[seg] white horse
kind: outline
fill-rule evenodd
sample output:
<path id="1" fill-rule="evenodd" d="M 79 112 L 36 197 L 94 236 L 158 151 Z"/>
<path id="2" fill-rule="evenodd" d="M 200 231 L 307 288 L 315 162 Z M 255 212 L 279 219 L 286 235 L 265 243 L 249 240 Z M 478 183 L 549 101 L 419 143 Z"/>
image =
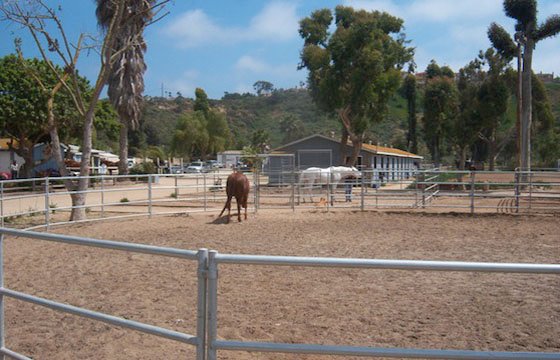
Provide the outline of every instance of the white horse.
<path id="1" fill-rule="evenodd" d="M 313 188 L 316 184 L 320 187 L 324 185 L 330 188 L 331 197 L 330 201 L 332 206 L 334 199 L 334 193 L 338 185 L 342 180 L 350 177 L 357 178 L 361 178 L 361 173 L 356 167 L 336 166 L 330 166 L 332 167 L 325 168 L 311 167 L 302 171 L 300 175 L 300 187 L 309 189 L 309 193 L 310 201 L 313 202 L 312 193 Z M 305 202 L 305 196 L 303 196 L 303 202 Z"/>

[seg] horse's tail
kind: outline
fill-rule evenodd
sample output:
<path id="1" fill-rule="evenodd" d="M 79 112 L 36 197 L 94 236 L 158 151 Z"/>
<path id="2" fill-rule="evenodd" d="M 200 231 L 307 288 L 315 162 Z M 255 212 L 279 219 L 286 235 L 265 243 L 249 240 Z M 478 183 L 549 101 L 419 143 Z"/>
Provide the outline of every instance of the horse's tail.
<path id="1" fill-rule="evenodd" d="M 225 210 L 228 206 L 229 205 L 231 204 L 232 196 L 228 196 L 228 197 L 224 206 L 224 207 L 218 217 L 221 217 Z"/>

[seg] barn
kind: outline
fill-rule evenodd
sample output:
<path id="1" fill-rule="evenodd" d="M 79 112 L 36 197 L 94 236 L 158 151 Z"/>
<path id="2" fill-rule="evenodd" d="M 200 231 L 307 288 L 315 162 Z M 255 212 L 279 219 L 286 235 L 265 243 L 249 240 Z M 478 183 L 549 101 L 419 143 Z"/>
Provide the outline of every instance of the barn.
<path id="1" fill-rule="evenodd" d="M 272 151 L 273 156 L 268 159 L 270 169 L 286 168 L 287 158 L 291 158 L 296 170 L 302 170 L 311 167 L 327 167 L 341 164 L 341 146 L 340 139 L 331 138 L 320 134 L 316 134 L 292 142 L 279 147 Z M 373 170 L 373 180 L 385 181 L 394 181 L 409 177 L 412 171 L 418 168 L 423 157 L 400 149 L 369 144 L 364 144 L 357 160 L 357 167 L 363 170 Z M 346 148 L 347 159 L 350 155 L 352 150 L 352 143 L 347 143 Z"/>

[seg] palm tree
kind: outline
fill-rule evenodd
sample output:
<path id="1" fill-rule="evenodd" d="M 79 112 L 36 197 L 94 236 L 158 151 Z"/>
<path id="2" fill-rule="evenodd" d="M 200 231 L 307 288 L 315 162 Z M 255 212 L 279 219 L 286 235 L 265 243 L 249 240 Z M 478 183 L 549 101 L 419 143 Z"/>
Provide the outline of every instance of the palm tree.
<path id="1" fill-rule="evenodd" d="M 508 32 L 497 23 L 492 23 L 488 31 L 489 38 L 493 45 L 499 53 L 510 60 L 514 57 L 518 57 L 519 88 L 517 96 L 521 106 L 520 113 L 520 129 L 517 136 L 521 135 L 520 148 L 520 165 L 523 170 L 530 170 L 531 164 L 531 153 L 530 134 L 532 118 L 532 86 L 531 82 L 532 72 L 532 56 L 534 48 L 539 41 L 554 36 L 560 32 L 560 15 L 552 15 L 543 23 L 539 25 L 537 21 L 537 5 L 536 0 L 504 0 L 503 4 L 506 15 L 516 20 L 514 41 Z"/>
<path id="2" fill-rule="evenodd" d="M 138 127 L 141 114 L 142 96 L 144 89 L 144 81 L 143 76 L 147 67 L 144 61 L 144 54 L 147 48 L 142 34 L 144 29 L 153 17 L 152 6 L 156 0 L 126 0 L 126 9 L 128 13 L 118 28 L 117 43 L 117 49 L 123 48 L 113 66 L 108 81 L 108 97 L 119 115 L 121 125 L 119 143 L 119 174 L 128 174 L 127 164 L 128 150 L 128 128 L 134 129 Z M 96 0 L 97 4 L 96 14 L 98 22 L 102 29 L 106 29 L 110 23 L 114 9 L 114 0 Z"/>

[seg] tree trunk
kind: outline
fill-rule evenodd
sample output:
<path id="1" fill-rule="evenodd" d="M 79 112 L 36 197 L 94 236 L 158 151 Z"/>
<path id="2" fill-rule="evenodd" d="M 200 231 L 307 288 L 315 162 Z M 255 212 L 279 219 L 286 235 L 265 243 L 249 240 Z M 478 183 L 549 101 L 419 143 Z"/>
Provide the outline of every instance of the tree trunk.
<path id="1" fill-rule="evenodd" d="M 340 145 L 340 151 L 341 155 L 340 164 L 345 165 L 346 165 L 346 149 L 349 136 L 348 132 L 347 131 L 343 125 L 341 140 Z"/>
<path id="2" fill-rule="evenodd" d="M 521 168 L 521 133 L 522 103 L 522 56 L 521 45 L 522 44 L 518 43 L 517 50 L 517 72 L 518 70 L 516 93 L 517 101 L 516 124 L 516 157 L 515 168 Z"/>
<path id="3" fill-rule="evenodd" d="M 534 44 L 534 40 L 530 37 L 528 37 L 524 48 L 523 61 L 522 88 L 522 93 L 521 98 L 522 102 L 521 147 L 521 166 L 523 170 L 530 171 L 531 165 L 531 133 L 532 111 L 532 96 L 531 92 L 532 88 L 531 80 L 532 72 L 532 55 Z"/>
<path id="4" fill-rule="evenodd" d="M 32 150 L 24 150 L 21 154 L 25 162 L 24 167 L 23 165 L 24 175 L 27 178 L 31 178 L 32 176 L 33 162 L 34 164 L 33 157 L 33 148 L 30 149 Z M 21 178 L 21 174 L 20 172 L 20 176 Z"/>
<path id="5" fill-rule="evenodd" d="M 128 123 L 123 121 L 121 124 L 119 142 L 119 158 L 118 171 L 119 175 L 128 175 Z"/>
<path id="6" fill-rule="evenodd" d="M 351 157 L 346 165 L 349 166 L 355 166 L 356 162 L 361 150 L 362 146 L 363 140 L 362 136 L 358 136 L 354 135 L 355 136 L 350 136 L 353 146 Z"/>
<path id="7" fill-rule="evenodd" d="M 488 154 L 489 167 L 489 171 L 494 171 L 495 169 L 495 162 L 497 155 L 497 143 L 494 135 L 488 142 L 489 150 L 488 148 L 489 156 Z"/>

